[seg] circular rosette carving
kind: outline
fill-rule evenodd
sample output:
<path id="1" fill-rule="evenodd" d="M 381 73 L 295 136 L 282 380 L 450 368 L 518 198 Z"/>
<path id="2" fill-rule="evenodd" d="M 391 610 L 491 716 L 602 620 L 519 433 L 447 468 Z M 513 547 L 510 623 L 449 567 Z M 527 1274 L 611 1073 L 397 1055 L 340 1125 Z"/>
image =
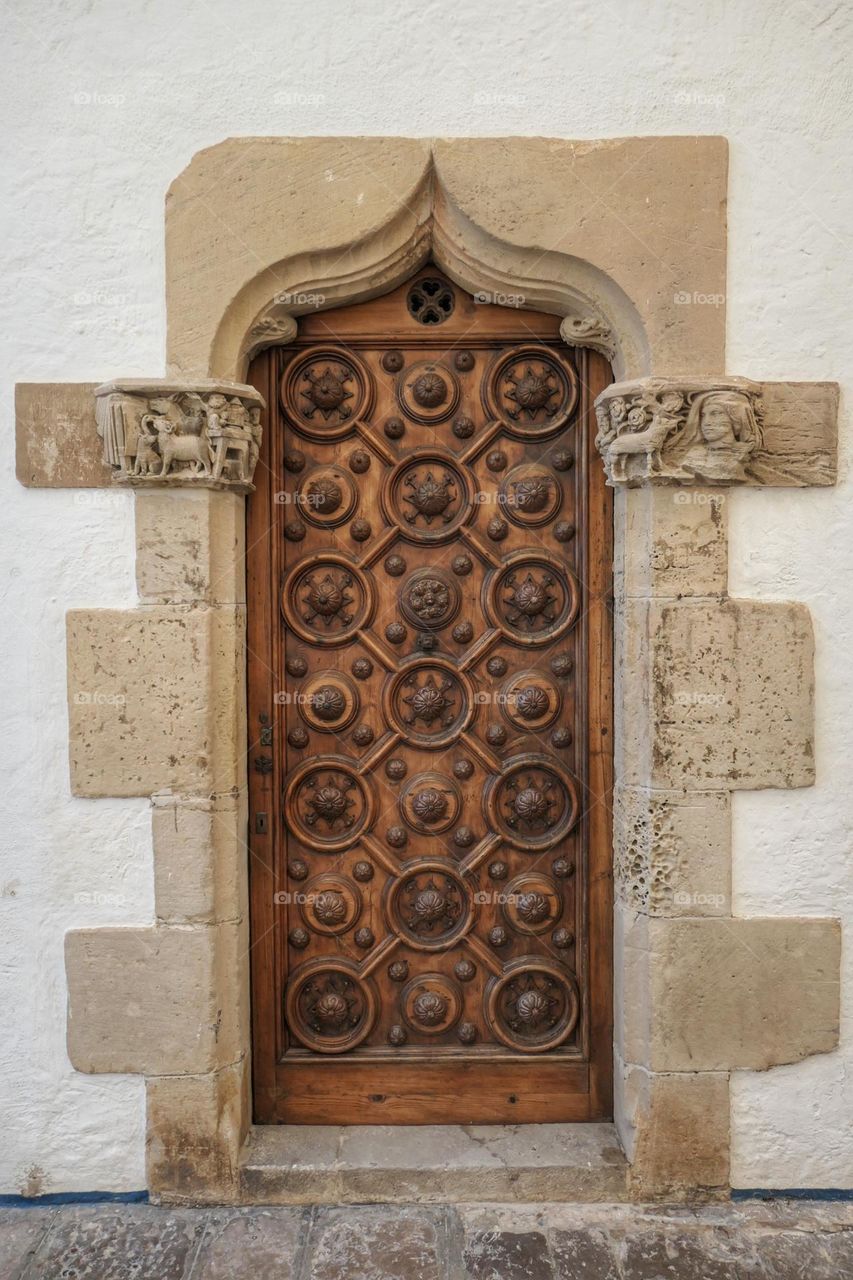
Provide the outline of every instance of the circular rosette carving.
<path id="1" fill-rule="evenodd" d="M 462 1014 L 463 998 L 461 990 L 456 982 L 438 973 L 425 973 L 410 980 L 402 990 L 399 998 L 403 1019 L 413 1031 L 430 1035 L 439 1035 L 449 1030 Z"/>
<path id="2" fill-rule="evenodd" d="M 299 433 L 313 440 L 324 441 L 339 439 L 351 432 L 355 421 L 368 415 L 372 406 L 373 391 L 371 379 L 366 369 L 352 352 L 320 347 L 309 349 L 291 362 L 283 374 L 281 382 L 281 402 L 288 420 Z"/>
<path id="3" fill-rule="evenodd" d="M 374 612 L 375 596 L 372 580 L 348 557 L 340 553 L 329 552 L 310 556 L 297 563 L 289 572 L 282 589 L 282 611 L 287 625 L 300 637 L 314 644 L 338 645 L 345 643 L 362 627 L 368 624 Z"/>
<path id="4" fill-rule="evenodd" d="M 468 887 L 451 864 L 427 860 L 410 863 L 402 872 L 400 878 L 390 881 L 386 888 L 385 907 L 390 928 L 414 948 L 422 950 L 444 950 L 454 945 L 472 925 L 472 900 Z"/>
<path id="5" fill-rule="evenodd" d="M 398 730 L 409 744 L 430 749 L 439 749 L 454 741 L 470 723 L 475 710 L 474 689 L 469 677 L 460 671 L 448 660 L 437 657 L 410 663 L 387 680 L 383 693 L 384 710 L 387 721 Z"/>
<path id="6" fill-rule="evenodd" d="M 453 413 L 459 402 L 459 385 L 455 374 L 441 364 L 433 362 L 419 362 L 401 373 L 397 380 L 397 398 L 404 413 L 410 418 L 422 423 L 429 424 L 441 422 Z"/>
<path id="7" fill-rule="evenodd" d="M 346 876 L 336 873 L 328 873 L 315 877 L 300 891 L 299 906 L 305 924 L 315 932 L 327 935 L 341 934 L 350 929 L 358 918 L 362 904 L 358 889 L 354 882 Z"/>
<path id="8" fill-rule="evenodd" d="M 436 834 L 446 830 L 458 820 L 462 804 L 460 790 L 452 780 L 441 773 L 425 772 L 414 776 L 403 789 L 399 802 L 401 815 L 410 827 L 421 833 Z"/>
<path id="9" fill-rule="evenodd" d="M 296 493 L 296 501 L 302 516 L 316 526 L 332 529 L 349 519 L 356 507 L 358 495 L 354 482 L 348 472 L 336 466 L 322 466 L 313 469 L 301 482 Z"/>
<path id="10" fill-rule="evenodd" d="M 517 932 L 529 935 L 537 935 L 547 932 L 561 916 L 563 908 L 562 895 L 556 883 L 549 876 L 536 872 L 522 874 L 509 883 L 503 895 L 502 910 L 507 923 Z"/>
<path id="11" fill-rule="evenodd" d="M 354 1048 L 368 1036 L 374 1023 L 378 1004 L 375 989 L 370 981 L 359 977 L 355 966 L 344 960 L 322 958 L 309 962 L 295 970 L 288 984 L 285 997 L 285 1010 L 288 1029 L 305 1047 L 321 1053 L 332 1054 L 344 1053 Z"/>
<path id="12" fill-rule="evenodd" d="M 579 610 L 580 592 L 575 576 L 556 560 L 544 554 L 522 550 L 505 559 L 501 566 L 490 574 L 485 587 L 485 606 L 491 620 L 512 643 L 526 645 L 536 645 L 550 643 L 568 630 L 576 619 Z"/>
<path id="13" fill-rule="evenodd" d="M 531 346 L 511 350 L 498 357 L 484 380 L 482 392 L 484 406 L 488 419 L 501 419 L 514 437 L 524 439 L 544 439 L 556 434 L 565 427 L 575 409 L 578 399 L 578 378 L 570 363 L 555 351 Z"/>
<path id="14" fill-rule="evenodd" d="M 562 487 L 551 469 L 535 464 L 522 464 L 509 472 L 499 488 L 499 500 L 506 515 L 516 523 L 526 527 L 536 527 L 550 522 L 561 508 L 563 497 Z"/>
<path id="15" fill-rule="evenodd" d="M 349 725 L 359 710 L 359 697 L 354 682 L 342 673 L 330 670 L 318 672 L 305 682 L 297 695 L 299 712 L 308 725 L 314 730 L 322 732 L 340 732 Z"/>
<path id="16" fill-rule="evenodd" d="M 485 995 L 485 1014 L 487 1022 L 496 1037 L 510 1048 L 531 1053 L 539 1053 L 554 1049 L 566 1041 L 576 1027 L 579 1013 L 579 998 L 576 985 L 571 976 L 555 963 L 532 956 L 520 958 L 489 983 Z"/>
<path id="17" fill-rule="evenodd" d="M 389 522 L 398 526 L 407 541 L 423 543 L 441 543 L 452 538 L 460 526 L 470 520 L 474 511 L 475 482 L 470 472 L 455 461 L 451 455 L 439 450 L 421 450 L 405 458 L 389 472 L 384 482 L 381 497 L 384 513 Z"/>
<path id="18" fill-rule="evenodd" d="M 508 761 L 504 773 L 489 780 L 485 797 L 485 809 L 487 820 L 492 830 L 502 835 L 509 843 L 522 850 L 537 851 L 552 847 L 572 829 L 579 817 L 579 805 L 574 784 L 568 772 L 549 758 L 530 755 L 517 757 Z"/>
<path id="19" fill-rule="evenodd" d="M 400 607 L 405 617 L 416 627 L 439 629 L 448 624 L 458 611 L 460 600 L 459 588 L 451 576 L 439 570 L 425 568 L 416 571 L 405 582 L 400 593 Z"/>
<path id="20" fill-rule="evenodd" d="M 309 846 L 321 851 L 335 852 L 351 846 L 373 819 L 374 798 L 365 780 L 359 777 L 347 760 L 332 756 L 305 762 L 294 771 L 286 783 L 284 795 L 284 814 L 288 830 Z"/>
<path id="21" fill-rule="evenodd" d="M 536 671 L 526 670 L 515 675 L 507 684 L 502 693 L 501 706 L 508 720 L 522 732 L 537 733 L 547 728 L 558 715 L 562 704 L 562 693 L 549 678 Z"/>

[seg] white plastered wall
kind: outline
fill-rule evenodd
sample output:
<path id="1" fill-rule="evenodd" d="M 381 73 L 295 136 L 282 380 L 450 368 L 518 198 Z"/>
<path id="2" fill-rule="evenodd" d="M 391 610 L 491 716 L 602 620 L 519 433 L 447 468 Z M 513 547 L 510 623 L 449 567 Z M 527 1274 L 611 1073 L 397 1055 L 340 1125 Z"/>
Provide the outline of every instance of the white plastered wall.
<path id="1" fill-rule="evenodd" d="M 0 1000 L 5 1014 L 0 1049 L 0 1108 L 7 1119 L 0 1159 L 0 1192 L 142 1188 L 145 1096 L 137 1078 L 77 1075 L 66 1060 L 62 937 L 67 927 L 150 922 L 153 902 L 148 806 L 142 801 L 82 801 L 68 793 L 63 617 L 67 608 L 134 603 L 131 495 L 23 490 L 13 477 L 13 382 L 79 381 L 158 373 L 164 367 L 163 196 L 194 152 L 232 134 L 524 134 L 595 138 L 635 134 L 724 134 L 731 144 L 728 371 L 759 378 L 838 379 L 845 393 L 853 383 L 850 329 L 853 115 L 848 67 L 853 46 L 853 13 L 829 0 L 722 6 L 696 0 L 539 1 L 525 9 L 491 3 L 316 0 L 315 4 L 156 0 L 139 7 L 30 0 L 7 11 L 0 141 L 6 190 L 0 242 L 4 440 L 0 537 L 5 637 L 2 756 L 4 814 L 0 820 Z M 813 611 L 817 638 L 818 784 L 808 791 L 739 795 L 735 805 L 735 912 L 745 914 L 838 914 L 853 928 L 852 696 L 846 678 L 853 634 L 853 506 L 846 477 L 835 491 L 738 492 L 731 497 L 731 594 L 805 601 Z M 741 1186 L 853 1186 L 853 949 L 845 947 L 845 1022 L 838 1052 L 764 1074 L 738 1073 L 733 1088 L 733 1182 Z M 692 298 L 682 305 L 716 306 L 713 299 Z M 618 208 L 618 188 L 603 197 Z"/>

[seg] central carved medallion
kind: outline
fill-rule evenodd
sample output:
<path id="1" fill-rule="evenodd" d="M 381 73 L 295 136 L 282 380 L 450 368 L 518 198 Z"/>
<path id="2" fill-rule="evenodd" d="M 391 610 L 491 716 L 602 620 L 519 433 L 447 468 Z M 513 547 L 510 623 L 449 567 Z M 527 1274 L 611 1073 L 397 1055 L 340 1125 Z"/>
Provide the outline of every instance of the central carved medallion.
<path id="1" fill-rule="evenodd" d="M 305 622 L 312 623 L 319 617 L 322 622 L 329 626 L 338 614 L 342 623 L 347 626 L 352 620 L 352 616 L 347 612 L 347 608 L 352 602 L 353 598 L 348 591 L 353 582 L 352 574 L 344 573 L 334 575 L 328 572 L 322 576 L 310 574 L 305 578 L 306 592 L 302 599 L 306 608 L 302 615 Z"/>
<path id="2" fill-rule="evenodd" d="M 455 495 L 455 485 L 454 478 L 447 470 L 437 478 L 430 469 L 425 475 L 409 475 L 405 483 L 410 492 L 404 497 L 404 501 L 410 504 L 413 510 L 405 514 L 405 519 L 412 525 L 420 516 L 428 527 L 432 521 L 441 517 L 444 523 L 449 523 L 453 514 L 448 510 L 453 502 Z"/>
<path id="3" fill-rule="evenodd" d="M 525 414 L 529 420 L 535 419 L 538 413 L 543 410 L 548 417 L 553 417 L 559 405 L 552 403 L 559 390 L 553 371 L 543 361 L 535 365 L 528 363 L 522 369 L 520 365 L 509 369 L 505 374 L 505 397 L 515 406 L 507 410 L 511 419 L 517 420 Z"/>
<path id="4" fill-rule="evenodd" d="M 427 408 L 434 408 L 440 405 L 447 399 L 448 387 L 441 375 L 432 371 L 422 374 L 416 378 L 411 385 L 413 397 L 418 404 Z"/>
<path id="5" fill-rule="evenodd" d="M 346 697 L 340 688 L 330 685 L 324 685 L 310 696 L 311 707 L 314 715 L 321 720 L 331 722 L 340 719 L 346 707 Z"/>
<path id="6" fill-rule="evenodd" d="M 489 784 L 486 795 L 486 809 L 491 826 L 517 847 L 549 848 L 567 833 L 579 812 L 573 783 L 569 774 L 547 757 L 520 756 L 509 762 L 505 772 Z M 528 892 L 543 892 L 539 883 L 528 886 Z"/>
<path id="7" fill-rule="evenodd" d="M 323 370 L 311 365 L 303 372 L 303 388 L 301 394 L 309 403 L 309 407 L 303 411 L 306 418 L 311 419 L 315 412 L 320 412 L 325 420 L 329 420 L 336 412 L 341 419 L 349 417 L 351 412 L 345 402 L 353 398 L 352 392 L 348 390 L 346 384 L 352 380 L 352 373 L 341 365 L 334 369 L 328 365 Z"/>
<path id="8" fill-rule="evenodd" d="M 567 1039 L 577 1024 L 579 1004 L 575 986 L 569 975 L 553 962 L 543 961 L 517 966 L 491 983 L 487 999 L 487 1017 L 497 1037 L 510 1047 L 530 1052 L 542 1052 L 556 1047 Z"/>
<path id="9" fill-rule="evenodd" d="M 367 784 L 355 772 L 348 762 L 327 756 L 328 764 L 321 758 L 302 763 L 291 775 L 285 788 L 284 813 L 287 826 L 310 847 L 318 843 L 329 849 L 345 848 L 355 840 L 372 815 L 373 799 Z"/>
<path id="10" fill-rule="evenodd" d="M 434 871 L 429 871 L 407 878 L 397 899 L 397 908 L 406 930 L 417 938 L 434 941 L 455 931 L 463 912 L 465 900 L 459 884 L 455 877 Z"/>
<path id="11" fill-rule="evenodd" d="M 439 822 L 446 815 L 448 808 L 448 801 L 446 795 L 435 789 L 429 789 L 416 793 L 412 800 L 412 811 L 423 823 L 432 824 Z"/>
<path id="12" fill-rule="evenodd" d="M 571 626 L 576 617 L 580 598 L 577 582 L 569 571 L 549 556 L 521 551 L 510 556 L 503 566 L 490 575 L 486 590 L 486 607 L 495 624 L 515 643 L 545 644 L 556 638 Z"/>
<path id="13" fill-rule="evenodd" d="M 412 574 L 403 587 L 400 594 L 400 607 L 407 618 L 414 626 L 437 629 L 447 624 L 456 614 L 460 601 L 460 591 L 453 579 L 438 570 L 422 569 Z"/>
<path id="14" fill-rule="evenodd" d="M 410 712 L 402 717 L 405 724 L 410 725 L 420 722 L 429 727 L 438 721 L 445 727 L 453 722 L 456 714 L 454 709 L 455 699 L 453 695 L 454 683 L 451 678 L 438 678 L 431 672 L 420 681 L 417 674 L 413 673 L 402 683 L 411 690 L 401 700 L 410 708 Z"/>

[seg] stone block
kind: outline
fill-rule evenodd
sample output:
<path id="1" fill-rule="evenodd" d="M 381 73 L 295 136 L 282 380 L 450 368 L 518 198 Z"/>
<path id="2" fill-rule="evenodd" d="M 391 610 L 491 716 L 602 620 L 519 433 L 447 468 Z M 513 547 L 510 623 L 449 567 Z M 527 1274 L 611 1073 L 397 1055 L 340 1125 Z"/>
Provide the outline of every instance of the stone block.
<path id="1" fill-rule="evenodd" d="M 648 615 L 652 666 L 654 754 L 651 784 L 662 788 L 735 789 L 808 786 L 814 782 L 814 661 L 812 624 L 808 609 L 800 604 L 729 601 L 711 604 L 684 602 L 654 605 Z M 629 680 L 643 679 L 642 671 L 629 674 Z"/>
<path id="2" fill-rule="evenodd" d="M 156 1200 L 171 1203 L 229 1203 L 238 1198 L 238 1165 L 246 1118 L 250 1109 L 246 1095 L 249 1087 L 247 1058 L 220 1070 L 201 1075 L 173 1075 L 148 1078 L 146 1082 L 147 1114 L 146 1161 L 148 1190 Z"/>
<path id="3" fill-rule="evenodd" d="M 208 795 L 233 789 L 243 776 L 245 748 L 243 652 L 245 628 L 245 610 L 167 606 L 135 610 L 79 610 L 67 614 L 69 721 L 72 792 L 84 796 L 139 796 L 170 789 L 187 794 Z"/>
<path id="4" fill-rule="evenodd" d="M 645 487 L 617 490 L 616 506 L 621 526 L 615 569 L 614 592 L 619 600 L 634 598 L 659 599 L 724 595 L 727 587 L 727 508 L 728 496 L 725 490 L 701 487 L 677 488 Z"/>
<path id="5" fill-rule="evenodd" d="M 102 460 L 102 445 L 97 433 L 94 405 L 95 383 L 18 383 L 15 389 L 16 472 L 19 482 L 27 487 L 52 488 L 95 488 L 112 487 L 112 471 Z"/>
<path id="6" fill-rule="evenodd" d="M 137 928 L 107 928 L 69 931 L 65 941 L 66 972 L 69 992 L 68 1053 L 74 1068 L 86 1073 L 121 1072 L 149 1075 L 201 1074 L 236 1061 L 245 1050 L 246 935 L 238 925 L 230 923 L 213 926 Z"/>
<path id="7" fill-rule="evenodd" d="M 632 1056 L 644 1032 L 625 1045 L 627 1057 L 660 1072 L 762 1070 L 834 1049 L 839 1040 L 841 922 L 832 918 L 764 918 L 648 920 L 648 990 L 644 1000 L 648 1013 L 648 1058 Z M 636 927 L 628 934 L 633 944 L 641 941 Z M 642 992 L 633 992 L 634 1001 L 643 1001 Z"/>
<path id="8" fill-rule="evenodd" d="M 720 791 L 660 791 L 618 784 L 615 789 L 613 810 L 614 876 L 616 896 L 630 908 L 656 916 L 723 916 L 731 913 L 731 814 L 729 793 Z"/>
<path id="9" fill-rule="evenodd" d="M 238 494 L 206 490 L 172 489 L 139 491 L 136 497 L 136 580 L 140 597 L 149 603 L 170 603 L 245 604 L 245 504 Z"/>
<path id="10" fill-rule="evenodd" d="M 616 1091 L 623 1100 L 623 1113 L 616 1118 L 621 1138 L 631 1161 L 629 1179 L 632 1198 L 639 1201 L 695 1195 L 726 1194 L 729 1178 L 730 1115 L 729 1106 L 729 1077 L 727 1073 L 677 1074 L 656 1074 L 632 1065 L 624 1066 L 617 1061 L 617 1070 L 622 1076 L 622 1088 Z"/>
<path id="11" fill-rule="evenodd" d="M 247 855 L 245 794 L 228 794 L 210 799 L 180 797 L 161 792 L 153 797 L 152 819 L 155 889 L 155 910 L 158 921 L 165 923 L 208 923 L 245 918 L 247 913 L 247 886 L 245 868 Z"/>

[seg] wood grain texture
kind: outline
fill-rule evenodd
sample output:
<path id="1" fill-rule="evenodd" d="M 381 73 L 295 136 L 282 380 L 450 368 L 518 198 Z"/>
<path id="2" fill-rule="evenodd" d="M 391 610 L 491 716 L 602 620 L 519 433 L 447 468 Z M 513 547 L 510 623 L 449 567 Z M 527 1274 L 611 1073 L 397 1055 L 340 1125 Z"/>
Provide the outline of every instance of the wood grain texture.
<path id="1" fill-rule="evenodd" d="M 606 1118 L 610 1113 L 612 1052 L 610 816 L 612 758 L 611 507 L 600 466 L 592 455 L 592 400 L 611 377 L 603 358 L 562 344 L 556 317 L 480 305 L 430 267 L 384 298 L 303 319 L 296 343 L 261 354 L 250 376 L 270 406 L 248 523 L 251 864 L 255 1111 L 258 1122 L 349 1123 L 531 1122 Z"/>

